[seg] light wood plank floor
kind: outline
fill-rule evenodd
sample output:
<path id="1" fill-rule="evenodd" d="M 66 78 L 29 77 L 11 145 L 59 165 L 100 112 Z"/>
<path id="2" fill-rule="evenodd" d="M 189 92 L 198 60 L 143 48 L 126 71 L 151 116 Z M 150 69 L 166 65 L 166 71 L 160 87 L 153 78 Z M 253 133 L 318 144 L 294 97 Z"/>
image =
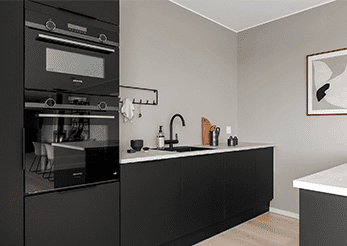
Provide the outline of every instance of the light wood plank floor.
<path id="1" fill-rule="evenodd" d="M 285 216 L 270 212 L 267 212 L 255 218 L 221 233 L 215 236 L 194 245 L 195 246 L 277 246 L 281 245 L 290 246 L 299 246 L 299 220 Z"/>

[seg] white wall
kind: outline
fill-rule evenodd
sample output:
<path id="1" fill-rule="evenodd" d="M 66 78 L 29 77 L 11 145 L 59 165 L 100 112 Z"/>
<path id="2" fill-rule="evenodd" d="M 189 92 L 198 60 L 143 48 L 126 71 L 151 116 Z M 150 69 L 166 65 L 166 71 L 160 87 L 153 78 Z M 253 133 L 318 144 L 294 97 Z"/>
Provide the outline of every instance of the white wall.
<path id="1" fill-rule="evenodd" d="M 186 127 L 182 127 L 179 118 L 175 119 L 173 128 L 179 135 L 180 145 L 195 144 L 201 144 L 201 116 L 209 119 L 211 123 L 221 127 L 222 132 L 220 142 L 226 142 L 227 136 L 225 130 L 227 125 L 231 125 L 233 135 L 237 134 L 237 38 L 236 34 L 189 11 L 167 1 L 120 1 L 121 9 L 120 74 L 120 84 L 159 89 L 159 106 L 142 106 L 142 118 L 138 118 L 138 105 L 135 105 L 135 115 L 133 123 L 123 123 L 120 116 L 120 134 L 122 150 L 130 148 L 130 139 L 144 139 L 146 146 L 155 147 L 155 138 L 160 124 L 164 126 L 165 137 L 169 138 L 169 121 L 175 113 L 181 113 L 186 122 Z M 138 91 L 121 88 L 120 98 L 127 97 L 146 100 L 153 100 L 154 96 L 153 92 Z"/>
<path id="2" fill-rule="evenodd" d="M 241 141 L 266 142 L 276 143 L 275 154 L 275 198 L 271 204 L 272 207 L 299 214 L 299 191 L 292 187 L 292 180 L 347 162 L 347 116 L 306 116 L 306 55 L 347 47 L 347 33 L 346 29 L 347 17 L 347 3 L 339 1 L 242 32 L 238 34 L 238 128 Z"/>

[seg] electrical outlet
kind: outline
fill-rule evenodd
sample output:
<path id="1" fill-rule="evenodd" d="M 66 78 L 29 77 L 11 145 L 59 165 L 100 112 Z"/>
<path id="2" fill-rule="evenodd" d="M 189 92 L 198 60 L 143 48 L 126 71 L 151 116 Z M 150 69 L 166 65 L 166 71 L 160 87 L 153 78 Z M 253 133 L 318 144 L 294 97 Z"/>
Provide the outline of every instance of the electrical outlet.
<path id="1" fill-rule="evenodd" d="M 231 134 L 231 126 L 227 126 L 226 129 L 226 134 Z"/>

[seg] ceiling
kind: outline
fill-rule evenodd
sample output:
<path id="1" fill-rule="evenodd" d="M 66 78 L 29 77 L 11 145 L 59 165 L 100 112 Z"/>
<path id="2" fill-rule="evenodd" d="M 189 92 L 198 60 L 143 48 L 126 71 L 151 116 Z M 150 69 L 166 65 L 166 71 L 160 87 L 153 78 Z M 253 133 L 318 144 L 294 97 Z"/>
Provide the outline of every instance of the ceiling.
<path id="1" fill-rule="evenodd" d="M 335 1 L 336 0 L 169 0 L 169 1 L 189 10 L 196 14 L 197 14 L 235 32 L 239 32 L 285 17 L 313 8 Z"/>

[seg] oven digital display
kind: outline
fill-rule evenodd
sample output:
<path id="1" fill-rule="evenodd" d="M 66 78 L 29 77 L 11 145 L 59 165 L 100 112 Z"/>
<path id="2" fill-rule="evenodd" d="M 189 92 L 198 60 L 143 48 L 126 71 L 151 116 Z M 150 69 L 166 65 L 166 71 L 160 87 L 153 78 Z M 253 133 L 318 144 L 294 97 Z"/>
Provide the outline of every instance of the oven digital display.
<path id="1" fill-rule="evenodd" d="M 87 29 L 88 28 L 79 26 L 69 23 L 68 23 L 68 29 L 72 31 L 80 32 L 85 34 L 87 33 Z"/>
<path id="2" fill-rule="evenodd" d="M 46 48 L 46 71 L 53 72 L 78 75 L 90 77 L 100 78 L 104 78 L 104 72 L 105 62 L 103 58 L 91 56 L 70 52 L 54 49 Z"/>

